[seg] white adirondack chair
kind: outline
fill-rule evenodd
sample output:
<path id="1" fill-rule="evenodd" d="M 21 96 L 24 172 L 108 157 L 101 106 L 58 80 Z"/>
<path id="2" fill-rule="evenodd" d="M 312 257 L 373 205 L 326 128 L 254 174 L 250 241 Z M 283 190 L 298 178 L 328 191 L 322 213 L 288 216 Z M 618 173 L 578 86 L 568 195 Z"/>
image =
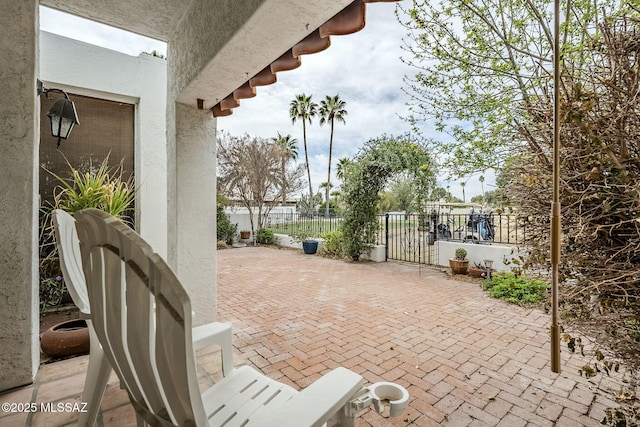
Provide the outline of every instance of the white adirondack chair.
<path id="1" fill-rule="evenodd" d="M 69 292 L 75 304 L 79 309 L 82 318 L 86 320 L 89 329 L 91 346 L 87 374 L 82 397 L 82 401 L 87 403 L 87 410 L 79 414 L 78 426 L 94 426 L 111 370 L 111 366 L 103 351 L 91 321 L 91 312 L 86 280 L 82 267 L 82 262 L 78 237 L 74 218 L 68 213 L 62 210 L 57 209 L 52 212 L 56 240 L 62 273 Z M 192 332 L 193 345 L 196 350 L 212 344 L 217 344 L 221 346 L 223 354 L 223 374 L 229 372 L 233 367 L 231 340 L 231 325 L 215 322 L 195 327 Z"/>
<path id="2" fill-rule="evenodd" d="M 100 210 L 88 209 L 75 214 L 85 276 L 91 285 L 88 289 L 94 329 L 107 357 L 127 391 L 138 418 L 138 425 L 177 426 L 231 426 L 295 427 L 339 425 L 345 413 L 341 410 L 349 400 L 360 395 L 364 390 L 362 376 L 343 368 L 336 368 L 300 392 L 265 376 L 248 366 L 230 369 L 223 379 L 201 394 L 198 387 L 192 338 L 190 300 L 175 275 L 162 259 L 133 230 Z M 226 363 L 232 355 L 223 353 Z"/>

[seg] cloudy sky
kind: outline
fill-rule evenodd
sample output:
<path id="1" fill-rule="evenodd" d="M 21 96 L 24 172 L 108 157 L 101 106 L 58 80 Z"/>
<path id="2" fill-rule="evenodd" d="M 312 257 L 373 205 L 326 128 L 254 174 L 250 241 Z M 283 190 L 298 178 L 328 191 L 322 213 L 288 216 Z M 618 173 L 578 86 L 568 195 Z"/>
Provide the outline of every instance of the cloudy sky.
<path id="1" fill-rule="evenodd" d="M 400 57 L 408 55 L 401 47 L 407 32 L 395 17 L 395 3 L 376 3 L 368 5 L 366 27 L 353 35 L 331 37 L 331 46 L 323 52 L 302 56 L 302 66 L 295 70 L 277 73 L 278 83 L 257 88 L 257 96 L 251 99 L 241 100 L 241 105 L 231 116 L 218 118 L 218 128 L 234 135 L 248 134 L 268 138 L 281 134 L 290 134 L 299 141 L 299 160 L 304 161 L 301 122 L 292 123 L 288 113 L 291 100 L 298 94 L 305 93 L 318 103 L 327 95 L 339 94 L 346 103 L 346 125 L 336 123 L 333 153 L 332 172 L 339 158 L 353 156 L 366 140 L 386 134 L 398 135 L 410 131 L 410 125 L 401 118 L 406 113 L 409 96 L 403 92 L 403 76 L 413 74 L 413 70 L 401 61 Z M 43 30 L 136 56 L 142 51 L 166 53 L 166 44 L 40 6 L 40 26 Z M 312 180 L 314 189 L 327 180 L 328 145 L 330 129 L 329 125 L 319 126 L 319 120 L 315 119 L 307 134 Z M 466 181 L 466 199 L 481 192 L 477 175 L 448 182 L 442 177 L 438 184 L 445 187 L 449 184 L 452 195 L 462 198 L 460 181 Z M 494 180 L 493 174 L 486 173 L 485 190 L 490 190 Z M 423 134 L 444 139 L 426 127 Z M 338 184 L 333 173 L 332 184 Z"/>

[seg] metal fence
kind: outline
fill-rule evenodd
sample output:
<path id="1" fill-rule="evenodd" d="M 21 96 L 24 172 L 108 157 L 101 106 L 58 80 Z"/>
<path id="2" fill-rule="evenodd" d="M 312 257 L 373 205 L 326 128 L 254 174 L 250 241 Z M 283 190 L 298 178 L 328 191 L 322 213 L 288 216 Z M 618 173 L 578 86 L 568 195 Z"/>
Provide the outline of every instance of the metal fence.
<path id="1" fill-rule="evenodd" d="M 439 240 L 484 244 L 515 244 L 524 242 L 525 230 L 520 224 L 516 215 L 509 214 L 475 213 L 462 214 L 440 213 L 434 212 L 429 214 L 417 214 L 389 213 L 380 216 L 380 226 L 376 244 L 385 245 L 387 259 L 432 265 L 436 264 L 438 254 L 435 242 Z"/>
<path id="2" fill-rule="evenodd" d="M 386 246 L 386 259 L 433 265 L 437 260 L 437 247 L 434 243 L 439 240 L 484 244 L 521 244 L 524 240 L 526 230 L 515 214 L 471 213 L 463 214 L 434 211 L 431 213 L 406 214 L 402 213 L 388 213 L 379 216 L 379 227 L 375 244 Z M 285 213 L 271 213 L 267 221 L 267 226 L 277 233 L 294 234 L 302 230 L 320 237 L 328 232 L 338 230 L 343 218 L 332 216 L 327 217 L 317 214 Z"/>
<path id="3" fill-rule="evenodd" d="M 307 231 L 319 237 L 328 232 L 338 230 L 343 218 L 334 216 L 325 217 L 324 215 L 316 214 L 286 213 L 275 213 L 271 212 L 268 217 L 266 227 L 272 229 L 275 233 L 290 234 L 298 232 L 302 230 Z"/>

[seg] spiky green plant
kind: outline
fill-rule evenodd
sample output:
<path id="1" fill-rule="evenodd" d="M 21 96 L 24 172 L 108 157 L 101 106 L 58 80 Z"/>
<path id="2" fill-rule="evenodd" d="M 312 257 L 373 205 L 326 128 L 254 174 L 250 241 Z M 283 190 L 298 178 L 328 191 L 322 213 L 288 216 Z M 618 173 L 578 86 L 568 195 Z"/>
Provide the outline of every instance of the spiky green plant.
<path id="1" fill-rule="evenodd" d="M 40 304 L 41 310 L 59 304 L 65 289 L 64 279 L 61 275 L 57 251 L 54 244 L 51 208 L 63 209 L 71 214 L 86 208 L 98 208 L 129 224 L 131 220 L 127 213 L 133 208 L 133 204 L 137 191 L 131 178 L 124 180 L 122 162 L 118 167 L 109 168 L 109 155 L 96 168 L 90 160 L 88 170 L 84 172 L 72 166 L 68 160 L 66 161 L 70 172 L 70 178 L 66 178 L 46 170 L 59 181 L 59 185 L 54 189 L 54 206 L 42 208 L 42 217 L 40 239 Z"/>
<path id="2" fill-rule="evenodd" d="M 61 183 L 54 191 L 55 207 L 66 211 L 72 214 L 80 210 L 88 208 L 96 208 L 100 209 L 125 222 L 129 220 L 125 215 L 126 211 L 132 209 L 137 190 L 134 186 L 131 178 L 123 180 L 122 162 L 117 168 L 110 168 L 108 163 L 109 157 L 108 155 L 97 168 L 92 167 L 94 162 L 90 161 L 88 170 L 83 172 L 73 166 L 67 161 L 71 174 L 71 179 L 66 179 L 50 171 L 49 172 Z"/>

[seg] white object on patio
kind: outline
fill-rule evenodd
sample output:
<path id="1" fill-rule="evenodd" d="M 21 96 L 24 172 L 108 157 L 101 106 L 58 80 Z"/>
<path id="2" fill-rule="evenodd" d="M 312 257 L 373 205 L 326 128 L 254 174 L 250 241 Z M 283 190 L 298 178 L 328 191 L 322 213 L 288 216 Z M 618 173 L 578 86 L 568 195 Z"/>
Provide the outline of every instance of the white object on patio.
<path id="1" fill-rule="evenodd" d="M 79 241 L 73 216 L 63 210 L 57 209 L 53 211 L 53 221 L 55 233 L 56 244 L 59 254 L 60 265 L 66 286 L 75 304 L 79 309 L 81 317 L 86 321 L 90 335 L 90 351 L 87 375 L 82 396 L 82 401 L 87 403 L 87 410 L 79 414 L 78 425 L 82 427 L 95 425 L 98 413 L 111 370 L 111 366 L 102 349 L 91 320 L 91 312 L 86 280 L 82 267 L 82 262 Z M 222 365 L 223 375 L 231 371 L 233 367 L 231 329 L 230 325 L 214 322 L 193 328 L 192 333 L 193 347 L 199 349 L 214 344 L 220 345 L 223 358 Z"/>
<path id="2" fill-rule="evenodd" d="M 336 368 L 300 392 L 267 377 L 248 366 L 232 368 L 223 379 L 201 394 L 196 375 L 195 358 L 191 337 L 191 307 L 188 295 L 172 271 L 142 238 L 124 224 L 100 210 L 87 209 L 76 213 L 76 226 L 80 242 L 84 273 L 92 285 L 88 288 L 94 328 L 107 357 L 127 391 L 137 415 L 138 425 L 153 425 L 301 427 L 312 426 L 354 426 L 357 412 L 376 401 L 379 409 L 389 399 L 396 415 L 408 403 L 408 394 L 400 385 L 393 388 L 373 386 L 378 395 L 363 387 L 362 376 L 343 368 Z"/>

